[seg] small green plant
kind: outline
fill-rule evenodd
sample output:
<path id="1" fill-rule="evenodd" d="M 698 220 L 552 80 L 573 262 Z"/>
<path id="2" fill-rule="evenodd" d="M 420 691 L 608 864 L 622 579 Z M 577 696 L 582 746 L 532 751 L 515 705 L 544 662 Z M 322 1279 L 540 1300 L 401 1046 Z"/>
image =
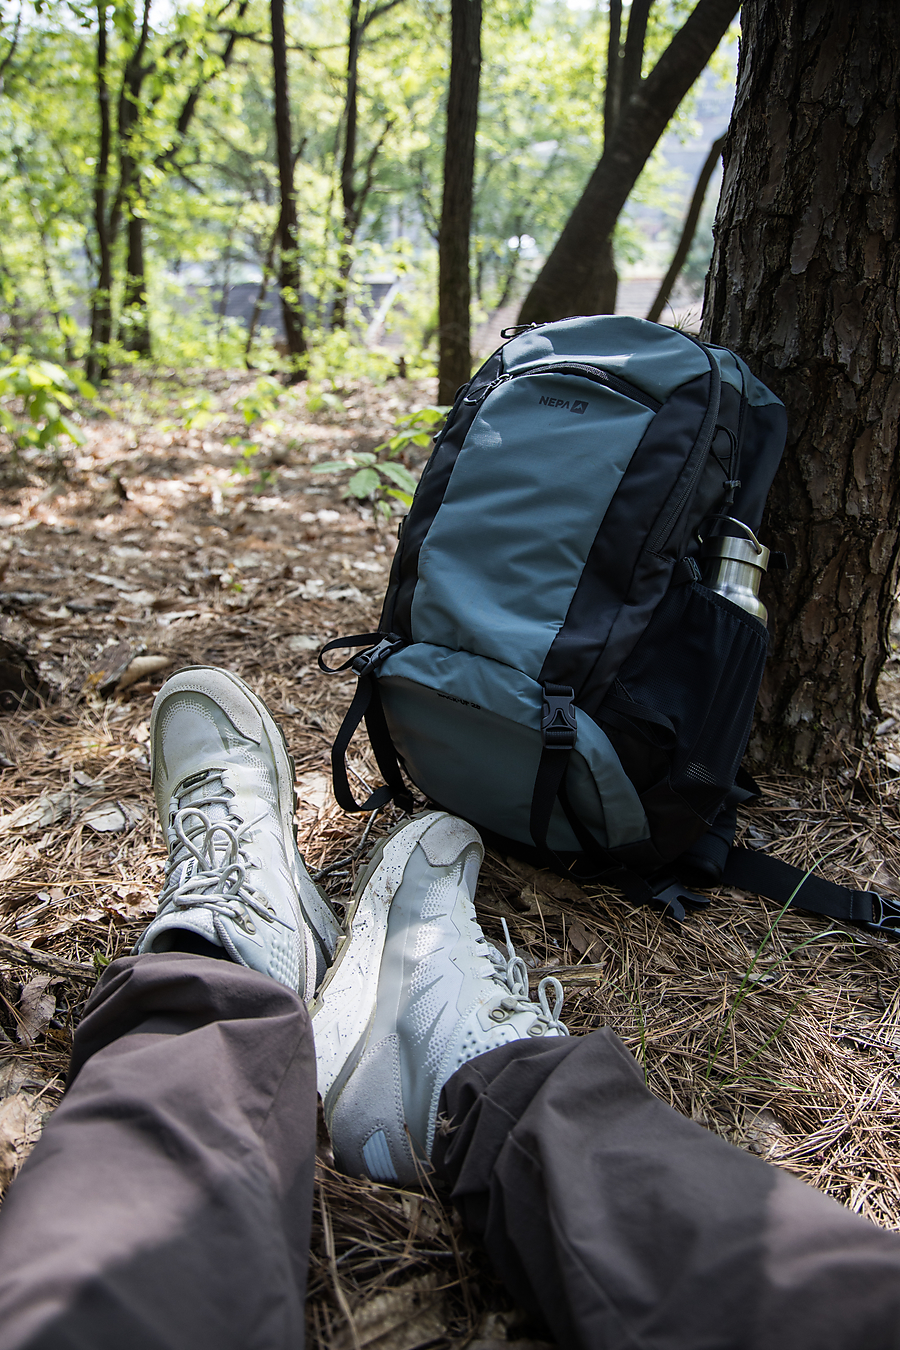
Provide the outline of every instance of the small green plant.
<path id="1" fill-rule="evenodd" d="M 259 453 L 260 447 L 250 440 L 239 437 L 231 437 L 226 440 L 228 444 L 240 450 L 240 454 L 231 471 L 236 475 L 243 478 L 250 478 L 254 471 L 255 466 L 253 462 L 255 456 Z M 252 491 L 257 494 L 272 486 L 275 481 L 275 472 L 271 467 L 263 466 L 257 469 L 257 481 L 252 485 Z"/>
<path id="2" fill-rule="evenodd" d="M 56 448 L 64 436 L 79 445 L 85 442 L 83 431 L 65 414 L 74 408 L 73 389 L 86 399 L 95 399 L 96 391 L 92 385 L 78 375 L 71 375 L 58 365 L 42 360 L 33 360 L 26 354 L 17 354 L 0 367 L 0 427 L 11 439 L 14 453 L 30 448 L 41 449 Z M 21 406 L 21 412 L 16 411 L 16 405 Z"/>
<path id="3" fill-rule="evenodd" d="M 257 421 L 262 422 L 264 429 L 276 431 L 281 429 L 281 423 L 272 419 L 272 414 L 276 411 L 279 397 L 284 393 L 283 385 L 276 379 L 268 376 L 261 376 L 255 383 L 252 389 L 235 403 L 236 410 L 242 414 L 248 427 Z"/>
<path id="4" fill-rule="evenodd" d="M 426 406 L 398 420 L 396 434 L 370 452 L 353 452 L 344 460 L 326 462 L 312 466 L 313 473 L 338 473 L 353 470 L 344 490 L 344 496 L 372 501 L 374 510 L 386 518 L 392 514 L 391 500 L 397 500 L 407 509 L 411 504 L 417 480 L 405 465 L 394 461 L 412 446 L 428 447 L 436 427 L 447 416 L 447 407 Z"/>
<path id="5" fill-rule="evenodd" d="M 259 378 L 248 393 L 236 401 L 235 407 L 243 416 L 248 428 L 259 422 L 261 430 L 276 433 L 282 430 L 282 423 L 272 416 L 284 391 L 282 384 L 275 378 L 264 376 Z M 261 447 L 248 437 L 233 436 L 226 439 L 228 444 L 239 450 L 239 456 L 233 467 L 233 473 L 239 477 L 249 479 L 256 471 L 256 478 L 251 490 L 258 495 L 275 483 L 275 471 L 269 466 L 256 467 L 254 461 Z"/>

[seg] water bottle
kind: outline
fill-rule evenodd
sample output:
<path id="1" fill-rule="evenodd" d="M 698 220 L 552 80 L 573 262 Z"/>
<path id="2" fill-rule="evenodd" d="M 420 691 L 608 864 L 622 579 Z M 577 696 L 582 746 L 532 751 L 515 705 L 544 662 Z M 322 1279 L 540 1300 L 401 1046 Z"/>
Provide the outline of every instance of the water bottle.
<path id="1" fill-rule="evenodd" d="M 760 544 L 752 530 L 742 522 L 730 517 L 718 517 L 723 521 L 743 531 L 746 537 L 738 538 L 728 535 L 719 535 L 701 540 L 700 554 L 703 584 L 728 599 L 765 624 L 767 620 L 767 609 L 759 597 L 759 587 L 768 567 L 771 552 Z"/>

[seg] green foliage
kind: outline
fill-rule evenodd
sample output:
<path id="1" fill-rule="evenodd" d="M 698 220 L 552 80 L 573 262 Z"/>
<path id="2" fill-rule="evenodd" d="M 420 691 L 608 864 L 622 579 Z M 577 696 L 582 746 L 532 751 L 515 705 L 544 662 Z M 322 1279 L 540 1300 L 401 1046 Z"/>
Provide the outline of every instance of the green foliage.
<path id="1" fill-rule="evenodd" d="M 221 311 L 222 289 L 267 275 L 270 301 L 276 294 L 277 252 L 271 253 L 279 213 L 266 4 L 252 0 L 240 19 L 236 0 L 178 0 L 166 8 L 153 5 L 138 94 L 121 99 L 122 77 L 140 39 L 141 6 L 118 0 L 107 10 L 109 106 L 113 125 L 106 211 L 118 210 L 119 231 L 113 258 L 111 361 L 118 365 L 136 360 L 126 349 L 141 315 L 124 307 L 125 225 L 129 212 L 143 222 L 153 360 L 166 369 L 244 364 L 247 328 Z M 299 240 L 310 359 L 308 394 L 313 410 L 338 410 L 340 379 L 361 374 L 378 381 L 394 373 L 398 351 L 373 348 L 382 331 L 401 348 L 410 376 L 433 375 L 437 241 L 449 53 L 447 8 L 425 0 L 402 0 L 365 28 L 360 55 L 356 189 L 369 187 L 351 255 L 346 331 L 329 332 L 343 237 L 343 205 L 340 180 L 346 67 L 346 10 L 320 0 L 305 0 L 289 14 Z M 0 27 L 4 85 L 0 101 L 0 331 L 10 348 L 68 364 L 82 357 L 99 256 L 93 216 L 97 161 L 96 8 L 47 1 L 24 21 L 12 51 L 9 27 Z M 565 0 L 498 0 L 486 9 L 472 241 L 474 300 L 479 314 L 520 294 L 563 226 L 601 151 L 607 7 L 575 8 Z M 696 0 L 660 0 L 651 8 L 645 71 L 657 58 Z M 616 234 L 620 257 L 634 261 L 648 246 L 641 216 L 632 212 Z M 671 176 L 652 164 L 636 188 L 634 201 L 658 207 L 672 187 Z M 135 111 L 126 146 L 134 164 L 134 180 L 123 185 L 118 114 L 126 105 Z M 268 372 L 286 368 L 259 327 L 248 360 Z M 374 334 L 372 284 L 401 280 Z M 241 33 L 229 65 L 222 56 L 231 30 Z M 180 116 L 196 93 L 194 112 L 182 134 Z M 695 131 L 687 101 L 679 125 Z"/>
<path id="2" fill-rule="evenodd" d="M 38 449 L 56 448 L 64 437 L 79 445 L 84 442 L 86 436 L 67 414 L 74 409 L 74 400 L 70 391 L 74 389 L 84 398 L 93 399 L 97 393 L 90 384 L 76 375 L 70 375 L 58 365 L 47 361 L 30 359 L 26 354 L 17 354 L 0 367 L 0 427 L 9 437 L 16 452 L 30 447 Z"/>
<path id="3" fill-rule="evenodd" d="M 373 501 L 373 509 L 386 518 L 392 514 L 392 501 L 397 501 L 407 510 L 411 504 L 416 487 L 416 478 L 404 464 L 395 461 L 413 447 L 425 448 L 430 444 L 438 424 L 442 423 L 449 411 L 446 407 L 426 406 L 398 420 L 396 433 L 387 441 L 377 446 L 370 452 L 353 452 L 346 459 L 313 465 L 312 472 L 337 474 L 352 471 L 344 490 L 344 496 Z"/>

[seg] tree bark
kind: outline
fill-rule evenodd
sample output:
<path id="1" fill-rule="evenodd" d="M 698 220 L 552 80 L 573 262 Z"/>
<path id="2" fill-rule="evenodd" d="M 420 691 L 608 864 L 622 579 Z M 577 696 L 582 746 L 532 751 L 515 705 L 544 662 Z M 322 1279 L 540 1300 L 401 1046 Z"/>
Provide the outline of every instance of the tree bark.
<path id="1" fill-rule="evenodd" d="M 281 201 L 279 236 L 280 241 L 279 279 L 287 350 L 296 365 L 295 374 L 299 375 L 304 367 L 307 350 L 303 320 L 300 257 L 298 237 L 291 126 L 284 13 L 284 0 L 271 0 L 271 21 L 275 112 L 274 116 Z"/>
<path id="2" fill-rule="evenodd" d="M 897 588 L 900 509 L 897 421 L 900 410 L 900 323 L 896 302 L 900 280 L 897 113 L 900 90 L 900 8 L 874 0 L 745 0 L 736 110 L 728 138 L 713 261 L 707 281 L 705 336 L 736 349 L 783 400 L 789 415 L 788 446 L 768 504 L 763 530 L 766 545 L 787 552 L 792 569 L 766 582 L 772 641 L 751 753 L 769 764 L 793 767 L 834 763 L 863 741 L 878 707 L 876 684 L 889 650 L 888 626 Z"/>
<path id="3" fill-rule="evenodd" d="M 467 381 L 471 373 L 470 326 L 471 286 L 469 256 L 480 76 L 482 0 L 451 0 L 451 55 L 444 162 L 443 199 L 439 236 L 439 324 L 438 403 L 450 404 L 458 387 Z"/>
<path id="4" fill-rule="evenodd" d="M 686 262 L 693 241 L 709 182 L 721 156 L 726 138 L 725 134 L 714 141 L 698 176 L 679 240 L 669 268 L 646 317 L 650 321 L 658 321 L 667 302 L 677 279 Z"/>
<path id="5" fill-rule="evenodd" d="M 599 244 L 612 235 L 616 220 L 642 170 L 677 107 L 708 62 L 738 10 L 737 0 L 700 0 L 646 79 L 642 80 L 623 107 L 613 135 L 561 235 L 524 302 L 519 317 L 519 323 L 543 322 L 576 314 L 595 313 L 603 262 Z"/>

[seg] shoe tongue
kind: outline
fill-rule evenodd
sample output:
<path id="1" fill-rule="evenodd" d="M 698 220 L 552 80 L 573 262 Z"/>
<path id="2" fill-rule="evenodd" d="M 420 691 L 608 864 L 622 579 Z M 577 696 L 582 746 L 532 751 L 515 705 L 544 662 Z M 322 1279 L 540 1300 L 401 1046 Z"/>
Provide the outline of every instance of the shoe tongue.
<path id="1" fill-rule="evenodd" d="M 208 771 L 187 777 L 175 792 L 180 809 L 196 804 L 211 821 L 216 822 L 227 820 L 231 814 L 229 805 L 222 801 L 210 801 L 211 797 L 226 796 L 220 774 L 209 775 Z"/>

